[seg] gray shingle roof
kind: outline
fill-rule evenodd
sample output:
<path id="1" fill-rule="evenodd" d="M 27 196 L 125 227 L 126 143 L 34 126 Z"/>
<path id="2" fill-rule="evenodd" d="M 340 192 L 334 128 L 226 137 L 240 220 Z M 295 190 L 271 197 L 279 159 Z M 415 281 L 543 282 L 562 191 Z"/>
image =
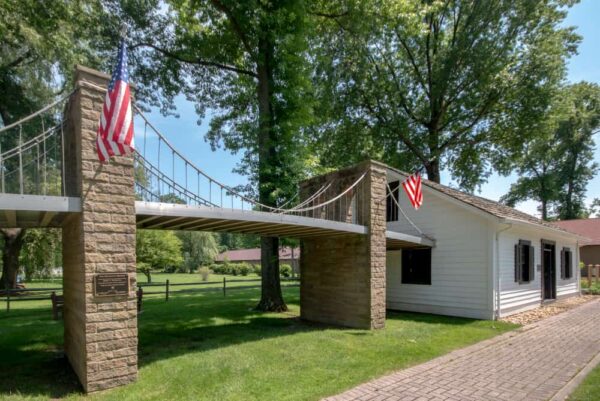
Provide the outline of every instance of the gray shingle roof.
<path id="1" fill-rule="evenodd" d="M 422 179 L 423 185 L 433 189 L 462 202 L 499 218 L 504 219 L 516 220 L 539 225 L 544 227 L 566 232 L 568 231 L 549 222 L 544 221 L 536 217 L 520 211 L 496 201 L 488 199 L 461 191 L 426 179 Z M 407 177 L 409 174 L 400 170 L 388 166 L 385 167 Z"/>

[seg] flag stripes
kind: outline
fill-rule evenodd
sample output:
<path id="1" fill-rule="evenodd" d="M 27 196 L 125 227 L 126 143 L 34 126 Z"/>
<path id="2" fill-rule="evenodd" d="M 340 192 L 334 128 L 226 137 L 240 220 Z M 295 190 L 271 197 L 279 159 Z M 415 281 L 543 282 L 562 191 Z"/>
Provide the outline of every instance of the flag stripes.
<path id="1" fill-rule="evenodd" d="M 97 151 L 99 160 L 104 163 L 108 161 L 113 156 L 130 154 L 134 149 L 134 137 L 133 120 L 130 87 L 128 81 L 126 48 L 124 41 L 121 41 L 119 49 L 118 60 L 117 65 L 113 73 L 105 99 L 103 110 L 101 114 L 97 136 Z"/>
<path id="2" fill-rule="evenodd" d="M 423 202 L 422 186 L 422 182 L 420 174 L 416 172 L 416 174 L 411 175 L 404 181 L 402 183 L 403 188 L 407 195 L 413 207 L 417 210 L 419 209 Z"/>

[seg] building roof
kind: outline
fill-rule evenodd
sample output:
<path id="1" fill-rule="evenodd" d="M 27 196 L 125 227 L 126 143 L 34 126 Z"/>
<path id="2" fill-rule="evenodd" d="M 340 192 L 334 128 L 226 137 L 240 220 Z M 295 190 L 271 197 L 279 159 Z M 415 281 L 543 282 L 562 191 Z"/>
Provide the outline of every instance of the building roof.
<path id="1" fill-rule="evenodd" d="M 581 241 L 581 245 L 600 245 L 600 218 L 591 218 L 589 219 L 580 219 L 557 221 L 554 224 L 568 231 L 576 233 L 589 239 Z"/>
<path id="2" fill-rule="evenodd" d="M 426 179 L 422 179 L 423 185 L 460 201 L 466 204 L 498 218 L 529 223 L 551 229 L 571 233 L 571 231 L 558 226 L 503 204 L 499 202 L 464 192 Z M 404 176 L 408 176 L 409 174 L 400 170 L 387 166 L 385 167 Z"/>
<path id="3" fill-rule="evenodd" d="M 246 249 L 232 250 L 226 251 L 218 255 L 215 260 L 217 262 L 222 262 L 226 259 L 231 262 L 246 261 L 261 261 L 261 248 L 253 248 L 251 249 Z M 279 259 L 292 259 L 292 251 L 291 247 L 284 247 L 279 249 Z M 300 256 L 300 252 L 299 248 L 294 248 L 294 258 L 298 260 Z"/>

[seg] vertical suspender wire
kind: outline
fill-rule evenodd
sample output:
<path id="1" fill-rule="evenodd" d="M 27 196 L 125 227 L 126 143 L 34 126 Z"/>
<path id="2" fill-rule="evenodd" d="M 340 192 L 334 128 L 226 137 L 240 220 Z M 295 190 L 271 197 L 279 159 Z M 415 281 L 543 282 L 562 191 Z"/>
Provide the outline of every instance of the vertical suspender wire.
<path id="1" fill-rule="evenodd" d="M 44 160 L 42 168 L 44 169 L 43 180 L 42 186 L 45 188 L 42 191 L 43 194 L 46 195 L 46 171 L 47 173 L 46 166 L 46 135 L 42 135 L 42 149 Z M 44 120 L 42 117 L 42 132 L 46 132 L 44 125 Z M 38 168 L 38 175 L 39 173 L 39 166 Z"/>
<path id="2" fill-rule="evenodd" d="M 61 178 L 62 188 L 63 192 L 63 196 L 67 195 L 66 181 L 65 166 L 65 149 L 64 142 L 65 144 L 64 133 L 64 121 L 61 121 L 60 125 L 61 135 L 61 173 L 62 173 Z"/>
<path id="3" fill-rule="evenodd" d="M 161 138 L 162 137 L 158 136 L 158 169 L 159 173 L 161 171 L 160 164 L 160 157 L 161 151 L 160 153 L 161 147 Z M 157 180 L 158 194 L 160 198 L 161 192 L 161 182 L 160 178 L 157 173 Z"/>
<path id="4" fill-rule="evenodd" d="M 24 194 L 23 177 L 23 170 L 22 149 L 22 125 L 19 125 L 19 180 L 20 194 Z"/>
<path id="5" fill-rule="evenodd" d="M 146 152 L 147 134 L 147 122 L 145 122 L 144 125 L 144 133 L 143 150 L 143 157 L 145 161 L 146 159 Z"/>
<path id="6" fill-rule="evenodd" d="M 0 192 L 3 193 L 5 192 L 4 187 L 4 168 L 2 155 L 2 151 L 1 142 L 0 145 L 0 182 L 1 188 Z"/>
<path id="7" fill-rule="evenodd" d="M 43 139 L 43 149 L 42 147 L 43 153 L 43 195 L 47 195 L 47 165 L 46 144 L 46 137 L 44 134 Z M 42 118 L 42 129 L 44 132 L 44 122 Z"/>
<path id="8" fill-rule="evenodd" d="M 198 170 L 197 173 L 197 190 L 198 199 L 197 201 L 199 206 L 199 198 L 201 197 L 200 192 L 200 174 Z"/>
<path id="9" fill-rule="evenodd" d="M 40 194 L 40 187 L 39 189 L 40 183 L 40 158 L 41 158 L 40 154 L 40 150 L 39 141 L 36 141 L 36 150 L 37 154 L 36 167 L 36 172 L 35 176 L 36 182 L 36 194 Z"/>
<path id="10" fill-rule="evenodd" d="M 172 181 L 175 182 L 175 152 L 176 151 L 172 150 Z"/>

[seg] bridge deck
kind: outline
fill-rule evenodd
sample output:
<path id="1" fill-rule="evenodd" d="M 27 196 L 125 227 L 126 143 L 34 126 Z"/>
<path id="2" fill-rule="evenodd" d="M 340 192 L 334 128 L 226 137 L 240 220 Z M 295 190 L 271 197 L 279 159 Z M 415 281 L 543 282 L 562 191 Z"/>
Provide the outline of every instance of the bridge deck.
<path id="1" fill-rule="evenodd" d="M 162 229 L 228 232 L 299 238 L 308 238 L 354 234 L 364 235 L 368 233 L 367 227 L 360 225 L 292 215 L 260 212 L 247 210 L 226 209 L 163 203 L 144 202 L 136 201 L 137 228 L 146 229 Z M 25 228 L 48 227 L 60 227 L 69 214 L 81 212 L 81 199 L 76 197 L 0 194 L 0 228 L 20 227 Z M 386 231 L 388 249 L 398 249 L 412 247 L 430 247 L 435 245 L 430 239 L 403 233 Z"/>
<path id="2" fill-rule="evenodd" d="M 77 197 L 47 196 L 35 195 L 5 194 L 0 194 L 0 228 L 11 228 L 15 227 L 26 228 L 49 227 L 60 227 L 68 215 L 72 213 L 76 213 L 81 211 L 81 200 Z"/>

